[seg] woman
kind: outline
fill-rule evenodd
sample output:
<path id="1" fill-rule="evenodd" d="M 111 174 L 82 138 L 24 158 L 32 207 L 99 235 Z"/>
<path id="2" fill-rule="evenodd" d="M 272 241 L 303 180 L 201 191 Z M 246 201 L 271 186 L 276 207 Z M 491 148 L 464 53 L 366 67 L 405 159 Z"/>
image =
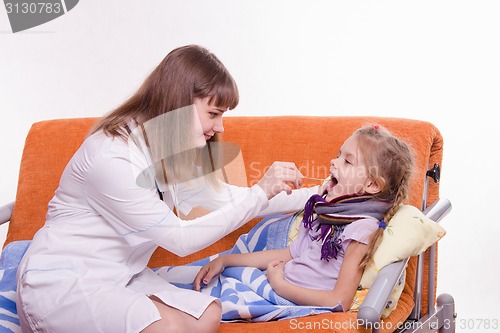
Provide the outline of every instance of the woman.
<path id="1" fill-rule="evenodd" d="M 198 251 L 239 227 L 258 214 L 272 212 L 277 204 L 269 205 L 269 200 L 282 191 L 292 193 L 291 182 L 296 187 L 300 187 L 302 176 L 293 163 L 275 162 L 258 184 L 250 188 L 238 188 L 218 181 L 213 167 L 216 156 L 204 157 L 208 147 L 222 131 L 222 114 L 238 105 L 238 92 L 235 82 L 222 63 L 209 50 L 190 44 L 170 52 L 131 98 L 99 122 L 68 164 L 62 175 L 59 186 L 50 202 L 45 225 L 37 232 L 21 262 L 18 273 L 18 311 L 23 332 L 214 332 L 218 329 L 221 313 L 219 301 L 212 297 L 191 291 L 177 289 L 146 267 L 150 257 L 158 246 L 182 256 Z M 173 211 L 187 213 L 195 206 L 202 206 L 212 212 L 190 221 L 181 221 Z M 307 188 L 289 196 L 288 204 L 294 206 L 294 198 L 300 202 L 311 194 Z"/>

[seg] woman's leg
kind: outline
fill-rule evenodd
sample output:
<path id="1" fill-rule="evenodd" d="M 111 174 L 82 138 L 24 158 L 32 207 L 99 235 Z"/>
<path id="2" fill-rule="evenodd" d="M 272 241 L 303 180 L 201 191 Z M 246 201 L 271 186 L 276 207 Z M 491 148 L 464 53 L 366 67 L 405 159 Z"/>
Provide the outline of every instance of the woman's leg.
<path id="1" fill-rule="evenodd" d="M 169 333 L 185 332 L 190 333 L 194 332 L 201 333 L 212 333 L 217 332 L 220 324 L 221 316 L 221 307 L 219 302 L 212 302 L 207 308 L 199 319 L 192 316 L 179 310 L 162 303 L 157 297 L 150 297 L 159 311 L 162 319 L 155 322 L 150 325 L 143 330 L 142 333 L 154 333 L 158 332 L 164 333 L 168 332 Z"/>

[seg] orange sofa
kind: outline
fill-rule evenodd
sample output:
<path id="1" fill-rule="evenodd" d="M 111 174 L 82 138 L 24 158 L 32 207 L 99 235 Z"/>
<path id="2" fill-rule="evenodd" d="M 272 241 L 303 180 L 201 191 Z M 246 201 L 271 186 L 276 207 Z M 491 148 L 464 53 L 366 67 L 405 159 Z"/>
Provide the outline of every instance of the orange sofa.
<path id="1" fill-rule="evenodd" d="M 312 177 L 326 177 L 330 159 L 336 155 L 341 144 L 353 131 L 363 125 L 377 123 L 384 126 L 403 139 L 414 149 L 416 158 L 416 173 L 411 185 L 410 204 L 421 208 L 426 174 L 430 165 L 442 163 L 443 141 L 438 129 L 428 122 L 399 118 L 345 117 L 281 116 L 277 117 L 225 117 L 223 140 L 237 144 L 241 149 L 246 174 L 228 174 L 252 185 L 260 178 L 264 169 L 277 160 L 295 162 L 301 171 Z M 33 124 L 26 140 L 20 168 L 17 194 L 5 244 L 18 240 L 29 240 L 44 223 L 48 202 L 53 195 L 64 167 L 83 140 L 96 118 L 80 118 L 43 121 Z M 370 330 L 356 324 L 357 314 L 353 312 L 324 314 L 295 319 L 261 323 L 223 323 L 219 332 L 298 332 L 369 332 Z M 247 232 L 258 221 L 255 219 L 204 250 L 189 256 L 181 258 L 162 249 L 155 251 L 149 266 L 180 265 L 232 248 L 239 235 Z M 414 294 L 417 260 L 411 257 L 406 272 L 406 284 L 397 307 L 383 322 L 380 332 L 392 332 L 397 325 L 405 321 L 414 307 Z M 427 298 L 428 279 L 426 269 L 424 269 L 421 314 L 427 313 L 429 301 L 433 306 L 436 300 Z M 438 198 L 439 184 L 431 181 L 428 187 L 428 202 L 431 203 Z M 424 268 L 428 263 L 428 255 L 424 255 L 426 261 Z"/>

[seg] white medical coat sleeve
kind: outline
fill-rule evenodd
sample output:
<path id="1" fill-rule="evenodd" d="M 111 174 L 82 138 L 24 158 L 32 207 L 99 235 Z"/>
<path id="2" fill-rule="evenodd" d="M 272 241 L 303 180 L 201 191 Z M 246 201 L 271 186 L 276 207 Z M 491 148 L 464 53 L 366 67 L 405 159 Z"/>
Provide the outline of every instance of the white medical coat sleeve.
<path id="1" fill-rule="evenodd" d="M 131 245 L 136 246 L 146 242 L 152 242 L 180 256 L 184 256 L 203 249 L 239 227 L 254 217 L 269 204 L 267 196 L 259 186 L 238 190 L 238 196 L 222 205 L 223 199 L 216 206 L 220 208 L 204 216 L 188 221 L 184 221 L 178 218 L 164 202 L 160 200 L 156 189 L 147 189 L 137 185 L 135 176 L 143 170 L 144 165 L 139 165 L 127 158 L 127 153 L 115 153 L 100 155 L 94 162 L 92 168 L 87 171 L 84 188 L 85 193 L 90 206 L 110 223 L 120 236 L 126 239 Z M 208 202 L 217 201 L 216 197 L 204 197 Z"/>
<path id="2" fill-rule="evenodd" d="M 287 194 L 286 192 L 281 192 L 271 199 L 268 207 L 260 211 L 258 215 L 259 217 L 271 215 L 281 213 L 286 213 L 294 211 L 303 209 L 307 201 L 310 197 L 318 192 L 320 186 L 313 186 L 315 187 L 296 189 L 298 190 L 293 190 L 291 194 Z"/>
<path id="3" fill-rule="evenodd" d="M 177 199 L 176 204 L 184 214 L 188 214 L 191 209 L 197 206 L 200 206 L 211 211 L 221 208 L 229 202 L 233 202 L 244 195 L 248 188 L 240 187 L 222 183 L 218 190 L 211 186 L 207 186 L 203 178 L 199 178 L 190 182 L 188 186 L 182 184 L 176 188 L 175 193 Z M 319 186 L 308 188 L 294 189 L 290 195 L 285 192 L 281 192 L 273 198 L 269 200 L 269 206 L 258 213 L 259 218 L 260 217 L 281 213 L 286 213 L 298 210 L 303 209 L 306 202 L 312 195 L 318 192 Z"/>

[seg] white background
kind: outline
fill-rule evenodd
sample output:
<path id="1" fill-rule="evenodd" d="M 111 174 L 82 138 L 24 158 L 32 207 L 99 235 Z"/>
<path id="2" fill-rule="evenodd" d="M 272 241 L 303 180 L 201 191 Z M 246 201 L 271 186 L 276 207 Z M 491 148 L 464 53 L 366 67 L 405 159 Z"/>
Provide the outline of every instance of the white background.
<path id="1" fill-rule="evenodd" d="M 101 116 L 117 106 L 136 89 L 146 76 L 170 50 L 178 46 L 194 43 L 208 47 L 223 61 L 238 82 L 242 103 L 231 115 L 362 115 L 405 117 L 430 121 L 440 129 L 445 141 L 441 195 L 450 199 L 455 207 L 443 224 L 449 233 L 440 241 L 439 292 L 447 292 L 455 296 L 458 321 L 459 332 L 492 332 L 481 319 L 500 320 L 500 269 L 498 264 L 500 219 L 494 208 L 498 205 L 499 123 L 494 117 L 500 109 L 500 1 L 296 1 L 230 0 L 224 1 L 148 0 L 84 0 L 64 16 L 24 32 L 12 34 L 5 9 L 0 6 L 0 110 L 1 114 L 0 149 L 1 157 L 0 206 L 14 200 L 18 171 L 24 140 L 31 124 L 36 121 L 55 118 Z M 3 225 L 0 236 L 4 237 L 7 228 Z"/>

